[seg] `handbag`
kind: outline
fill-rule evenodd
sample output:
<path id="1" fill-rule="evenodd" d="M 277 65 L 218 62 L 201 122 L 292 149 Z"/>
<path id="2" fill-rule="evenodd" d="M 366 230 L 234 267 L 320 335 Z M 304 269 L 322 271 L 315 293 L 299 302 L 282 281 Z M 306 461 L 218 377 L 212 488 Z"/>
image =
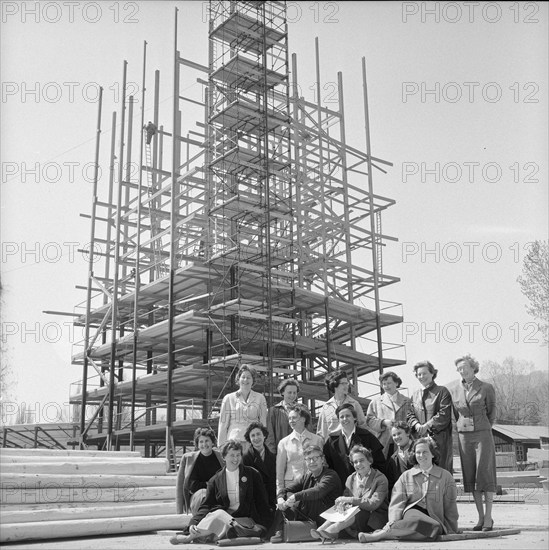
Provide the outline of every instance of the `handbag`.
<path id="1" fill-rule="evenodd" d="M 284 517 L 283 534 L 284 542 L 300 542 L 317 541 L 313 536 L 312 538 L 310 531 L 317 528 L 316 522 L 309 520 L 288 520 Z"/>
<path id="2" fill-rule="evenodd" d="M 246 517 L 237 517 L 232 519 L 231 524 L 230 522 L 231 527 L 228 533 L 228 538 L 245 537 L 261 537 L 265 530 L 262 526 L 256 523 L 252 518 Z M 233 532 L 236 537 L 233 537 Z"/>

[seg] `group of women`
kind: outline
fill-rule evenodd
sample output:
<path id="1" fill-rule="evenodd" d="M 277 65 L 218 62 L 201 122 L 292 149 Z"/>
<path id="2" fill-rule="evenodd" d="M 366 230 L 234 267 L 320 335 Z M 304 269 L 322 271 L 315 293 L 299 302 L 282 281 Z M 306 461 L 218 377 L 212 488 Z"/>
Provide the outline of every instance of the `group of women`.
<path id="1" fill-rule="evenodd" d="M 286 379 L 278 386 L 282 401 L 268 409 L 263 394 L 251 390 L 258 375 L 252 367 L 243 364 L 237 375 L 239 390 L 225 396 L 222 403 L 217 439 L 221 453 L 215 449 L 215 433 L 209 428 L 196 429 L 195 438 L 196 451 L 183 456 L 178 474 L 177 489 L 177 512 L 192 514 L 187 531 L 170 539 L 173 544 L 241 536 L 267 537 L 277 504 L 277 494 L 308 471 L 303 451 L 312 446 L 323 450 L 323 467 L 334 471 L 342 482 L 343 494 L 335 500 L 335 510 L 343 513 L 341 521 L 327 521 L 310 532 L 312 537 L 324 540 L 335 540 L 341 532 L 365 542 L 388 539 L 434 540 L 441 534 L 456 533 L 458 516 L 452 464 L 452 418 L 456 420 L 464 490 L 473 494 L 479 518 L 474 530 L 492 530 L 492 504 L 496 486 L 495 449 L 491 428 L 495 420 L 495 392 L 491 385 L 476 378 L 479 363 L 468 355 L 455 360 L 455 365 L 463 381 L 454 393 L 435 383 L 437 371 L 428 360 L 414 365 L 414 373 L 422 387 L 409 399 L 398 391 L 402 381 L 394 372 L 386 372 L 380 378 L 383 394 L 371 402 L 365 415 L 358 402 L 349 395 L 349 381 L 344 371 L 332 371 L 326 378 L 326 386 L 333 396 L 322 406 L 315 434 L 311 429 L 311 412 L 297 401 L 300 389 L 298 380 Z M 352 516 L 345 512 L 352 506 Z"/>

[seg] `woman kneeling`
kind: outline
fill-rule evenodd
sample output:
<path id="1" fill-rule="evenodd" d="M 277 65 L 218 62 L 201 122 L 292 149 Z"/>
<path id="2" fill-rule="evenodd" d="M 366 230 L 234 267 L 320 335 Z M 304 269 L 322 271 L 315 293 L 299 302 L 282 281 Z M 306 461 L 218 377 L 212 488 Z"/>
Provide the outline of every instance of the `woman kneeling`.
<path id="1" fill-rule="evenodd" d="M 452 474 L 437 465 L 439 454 L 435 442 L 430 438 L 420 438 L 414 442 L 413 452 L 416 465 L 402 474 L 394 486 L 389 507 L 389 521 L 384 528 L 371 533 L 358 533 L 359 542 L 372 542 L 385 539 L 398 539 L 434 541 L 442 534 L 458 533 L 457 489 Z"/>
<path id="2" fill-rule="evenodd" d="M 207 485 L 206 496 L 204 502 L 190 521 L 188 535 L 177 535 L 169 540 L 173 544 L 186 544 L 198 538 L 201 542 L 218 540 L 244 534 L 248 536 L 261 536 L 270 525 L 272 519 L 266 493 L 261 476 L 255 469 L 242 464 L 242 443 L 235 440 L 229 440 L 222 446 L 221 453 L 226 465 L 211 478 Z"/>

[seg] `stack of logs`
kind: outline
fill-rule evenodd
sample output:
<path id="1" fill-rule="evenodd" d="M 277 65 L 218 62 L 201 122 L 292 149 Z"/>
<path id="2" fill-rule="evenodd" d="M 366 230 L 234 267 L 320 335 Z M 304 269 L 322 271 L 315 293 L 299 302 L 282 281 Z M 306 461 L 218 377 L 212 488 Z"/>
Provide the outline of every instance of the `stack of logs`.
<path id="1" fill-rule="evenodd" d="M 180 529 L 188 520 L 187 516 L 177 515 L 175 501 L 175 474 L 167 474 L 168 464 L 165 458 L 142 458 L 138 452 L 112 451 L 29 449 L 1 448 L 0 456 L 0 542 L 74 537 L 155 531 L 161 529 Z"/>

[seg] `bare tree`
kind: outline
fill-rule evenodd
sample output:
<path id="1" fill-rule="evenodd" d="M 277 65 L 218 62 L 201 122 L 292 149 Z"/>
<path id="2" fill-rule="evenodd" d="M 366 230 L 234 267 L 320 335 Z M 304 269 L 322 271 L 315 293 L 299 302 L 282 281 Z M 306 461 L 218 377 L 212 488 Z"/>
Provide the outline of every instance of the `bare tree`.
<path id="1" fill-rule="evenodd" d="M 482 367 L 482 371 L 485 375 L 485 379 L 493 385 L 496 391 L 497 411 L 497 422 L 503 424 L 528 425 L 548 425 L 549 419 L 549 374 L 544 371 L 536 370 L 533 362 L 516 359 L 508 356 L 501 364 L 493 361 L 484 361 Z"/>
<path id="2" fill-rule="evenodd" d="M 8 405 L 11 400 L 11 393 L 13 381 L 12 378 L 12 370 L 7 355 L 7 344 L 4 333 L 2 331 L 0 334 L 0 406 L 2 409 L 2 419 L 4 416 L 4 407 Z M 2 316 L 2 312 L 5 311 L 4 306 L 4 289 L 0 279 L 0 321 L 3 327 Z"/>
<path id="3" fill-rule="evenodd" d="M 527 312 L 538 321 L 539 330 L 542 334 L 545 343 L 549 344 L 549 246 L 547 241 L 542 241 L 536 240 L 530 247 L 528 252 L 523 262 L 522 275 L 517 278 L 522 292 L 528 300 Z"/>

